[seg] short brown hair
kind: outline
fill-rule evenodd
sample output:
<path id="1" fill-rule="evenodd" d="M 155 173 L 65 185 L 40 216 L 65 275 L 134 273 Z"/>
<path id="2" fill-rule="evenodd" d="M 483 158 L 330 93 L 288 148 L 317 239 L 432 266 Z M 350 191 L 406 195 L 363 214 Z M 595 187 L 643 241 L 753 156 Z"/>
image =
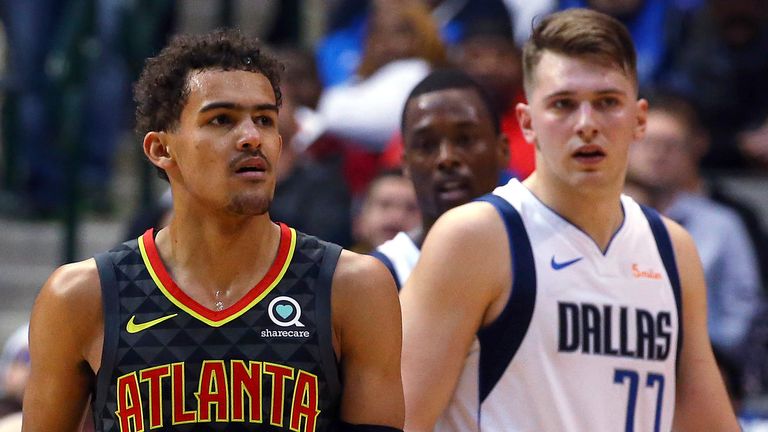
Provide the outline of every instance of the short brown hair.
<path id="1" fill-rule="evenodd" d="M 253 72 L 262 74 L 269 80 L 275 96 L 277 107 L 281 105 L 280 74 L 282 66 L 278 61 L 265 53 L 263 47 L 258 39 L 246 37 L 240 31 L 230 29 L 216 31 L 200 35 L 178 35 L 155 57 L 148 59 L 134 89 L 136 131 L 143 136 L 150 131 L 168 131 L 174 129 L 180 120 L 180 116 L 189 94 L 188 81 L 190 72 L 200 70 L 232 70 Z M 158 168 L 159 176 L 167 180 L 167 176 L 163 170 Z"/>
<path id="2" fill-rule="evenodd" d="M 529 39 L 524 45 L 523 52 L 524 86 L 529 96 L 534 84 L 534 71 L 545 51 L 576 57 L 587 57 L 594 59 L 597 63 L 619 67 L 637 85 L 636 54 L 632 38 L 626 27 L 616 19 L 608 15 L 588 9 L 575 8 L 554 13 L 545 17 L 535 26 Z"/>

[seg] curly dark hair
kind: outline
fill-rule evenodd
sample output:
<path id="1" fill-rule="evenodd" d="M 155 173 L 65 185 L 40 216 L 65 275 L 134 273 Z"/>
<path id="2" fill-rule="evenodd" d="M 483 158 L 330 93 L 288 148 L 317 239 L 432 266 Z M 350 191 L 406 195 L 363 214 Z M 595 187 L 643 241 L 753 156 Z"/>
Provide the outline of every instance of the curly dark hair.
<path id="1" fill-rule="evenodd" d="M 134 89 L 136 131 L 142 136 L 151 131 L 170 131 L 179 124 L 181 112 L 189 94 L 188 81 L 190 72 L 197 70 L 232 70 L 256 72 L 264 75 L 270 82 L 274 92 L 277 106 L 281 106 L 280 73 L 284 68 L 278 61 L 266 53 L 262 45 L 258 39 L 246 37 L 236 29 L 221 29 L 210 33 L 199 35 L 177 35 L 156 57 L 148 58 Z M 167 180 L 167 176 L 163 170 L 159 169 L 159 175 Z"/>

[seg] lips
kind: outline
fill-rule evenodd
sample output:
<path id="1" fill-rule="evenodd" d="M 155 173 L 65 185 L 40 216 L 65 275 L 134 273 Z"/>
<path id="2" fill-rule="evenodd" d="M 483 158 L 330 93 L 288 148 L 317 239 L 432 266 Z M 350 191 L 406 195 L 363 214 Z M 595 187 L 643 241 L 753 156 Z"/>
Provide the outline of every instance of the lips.
<path id="1" fill-rule="evenodd" d="M 470 200 L 471 189 L 469 181 L 463 178 L 456 178 L 439 181 L 435 184 L 435 188 L 438 198 L 442 201 L 452 203 L 456 205 L 466 202 Z"/>
<path id="2" fill-rule="evenodd" d="M 572 154 L 573 158 L 582 163 L 587 164 L 595 164 L 601 162 L 607 155 L 601 146 L 592 144 L 588 144 L 580 147 Z"/>
<path id="3" fill-rule="evenodd" d="M 268 165 L 265 159 L 261 157 L 246 157 L 233 163 L 233 171 L 239 176 L 249 178 L 263 178 L 267 170 Z"/>

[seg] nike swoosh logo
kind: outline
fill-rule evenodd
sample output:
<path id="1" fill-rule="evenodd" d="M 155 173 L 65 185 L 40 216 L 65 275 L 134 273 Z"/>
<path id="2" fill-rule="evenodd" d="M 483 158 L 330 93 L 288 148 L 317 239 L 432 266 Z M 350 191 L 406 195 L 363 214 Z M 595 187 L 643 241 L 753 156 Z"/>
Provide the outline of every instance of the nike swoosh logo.
<path id="1" fill-rule="evenodd" d="M 136 316 L 134 315 L 132 316 L 126 326 L 126 331 L 132 334 L 140 332 L 156 325 L 160 323 L 169 319 L 173 318 L 179 314 L 172 314 L 170 315 L 164 316 L 144 323 L 136 324 L 135 321 Z"/>
<path id="2" fill-rule="evenodd" d="M 551 261 L 551 267 L 555 270 L 561 270 L 580 261 L 583 257 L 576 258 L 572 260 L 561 262 L 560 263 L 556 262 L 554 255 L 553 254 Z"/>

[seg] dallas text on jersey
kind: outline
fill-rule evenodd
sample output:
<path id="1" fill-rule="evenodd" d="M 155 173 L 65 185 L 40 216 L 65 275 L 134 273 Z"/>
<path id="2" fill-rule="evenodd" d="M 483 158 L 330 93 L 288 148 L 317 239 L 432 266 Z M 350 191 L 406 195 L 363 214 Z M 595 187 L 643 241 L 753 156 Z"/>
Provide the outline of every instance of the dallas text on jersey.
<path id="1" fill-rule="evenodd" d="M 623 306 L 604 305 L 600 306 L 588 303 L 558 302 L 559 333 L 558 352 L 580 352 L 586 354 L 594 354 L 663 361 L 669 356 L 672 333 L 672 317 L 670 311 L 660 311 L 655 313 L 642 309 Z"/>

